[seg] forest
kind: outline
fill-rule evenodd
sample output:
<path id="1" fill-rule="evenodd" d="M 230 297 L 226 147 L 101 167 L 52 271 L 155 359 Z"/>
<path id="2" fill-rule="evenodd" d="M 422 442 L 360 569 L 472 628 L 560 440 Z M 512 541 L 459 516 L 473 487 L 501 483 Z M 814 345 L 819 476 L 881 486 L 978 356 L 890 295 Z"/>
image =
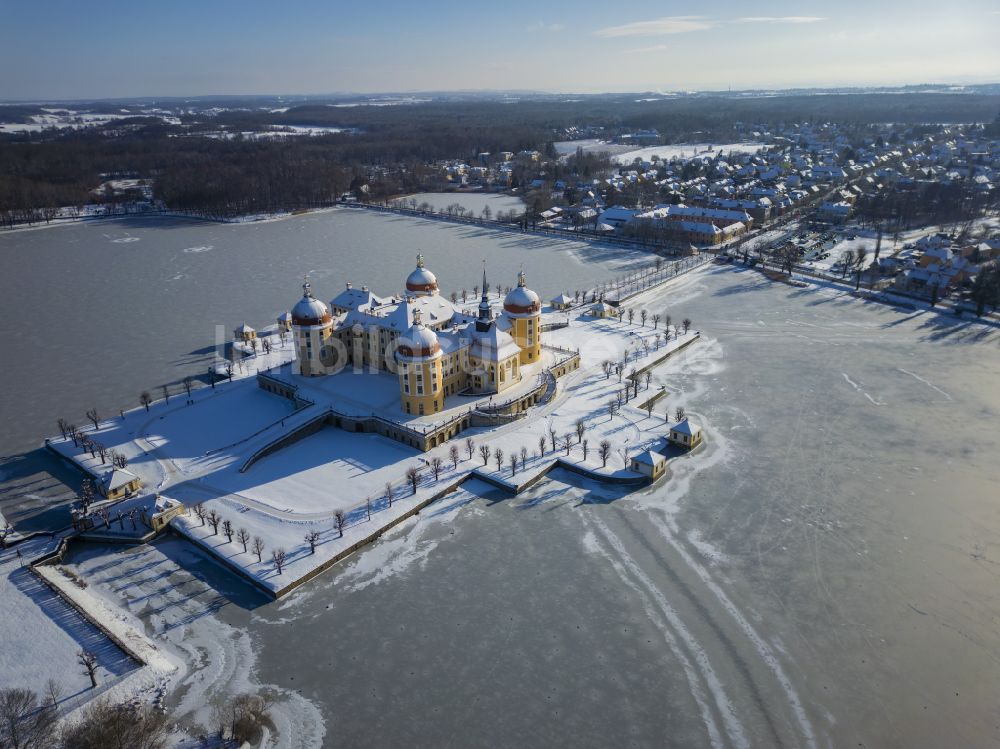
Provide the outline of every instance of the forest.
<path id="1" fill-rule="evenodd" d="M 548 96 L 509 99 L 443 99 L 397 106 L 342 106 L 320 100 L 279 108 L 254 100 L 204 100 L 177 110 L 175 102 L 155 103 L 162 111 L 178 113 L 173 122 L 148 114 L 150 105 L 90 103 L 88 111 L 127 113 L 119 119 L 87 128 L 0 134 L 0 223 L 11 224 L 29 217 L 50 216 L 55 208 L 100 200 L 94 193 L 107 178 L 125 176 L 150 181 L 155 199 L 168 209 L 224 217 L 329 205 L 347 190 L 368 184 L 369 196 L 377 199 L 420 188 L 435 161 L 450 159 L 475 160 L 478 154 L 531 149 L 552 153 L 551 142 L 565 139 L 567 131 L 596 130 L 606 137 L 633 129 L 656 129 L 663 144 L 695 139 L 722 142 L 749 136 L 752 130 L 796 122 L 880 123 L 993 122 L 1000 108 L 1000 95 L 993 93 L 911 93 L 886 95 L 856 92 L 827 95 L 723 96 L 702 95 L 641 101 L 634 94 L 575 97 L 571 100 Z M 259 133 L 291 125 L 344 128 L 342 132 L 304 137 L 256 137 Z M 1 122 L 22 122 L 42 111 L 38 106 L 0 106 Z"/>

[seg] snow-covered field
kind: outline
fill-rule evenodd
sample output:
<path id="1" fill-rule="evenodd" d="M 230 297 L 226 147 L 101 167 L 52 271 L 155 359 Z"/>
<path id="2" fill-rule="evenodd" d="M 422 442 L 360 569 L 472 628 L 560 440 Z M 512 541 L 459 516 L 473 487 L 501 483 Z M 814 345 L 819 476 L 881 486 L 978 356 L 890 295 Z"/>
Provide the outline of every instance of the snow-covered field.
<path id="1" fill-rule="evenodd" d="M 495 218 L 498 211 L 524 210 L 524 202 L 518 197 L 503 194 L 474 192 L 448 192 L 444 193 L 425 192 L 409 194 L 400 198 L 396 201 L 407 206 L 412 199 L 419 205 L 426 202 L 435 210 L 439 212 L 444 212 L 448 206 L 456 203 L 477 216 L 481 215 L 484 208 L 488 207 Z"/>
<path id="2" fill-rule="evenodd" d="M 663 145 L 638 148 L 617 143 L 613 143 L 597 139 L 585 139 L 574 141 L 563 141 L 555 143 L 556 151 L 564 157 L 576 152 L 579 147 L 588 153 L 597 152 L 609 152 L 614 162 L 620 165 L 630 165 L 636 158 L 648 160 L 655 156 L 659 156 L 661 160 L 668 161 L 676 157 L 687 158 L 699 156 L 735 153 L 754 153 L 766 147 L 765 143 L 749 142 L 722 144 L 708 143 L 692 143 Z"/>
<path id="3" fill-rule="evenodd" d="M 132 660 L 39 580 L 25 565 L 55 546 L 56 542 L 46 536 L 22 542 L 12 549 L 0 549 L 0 682 L 4 686 L 17 686 L 43 693 L 50 678 L 59 684 L 62 690 L 61 700 L 71 704 L 73 700 L 89 694 L 90 680 L 77 662 L 77 653 L 84 649 L 98 655 L 98 681 L 100 690 L 113 686 L 139 667 Z"/>
<path id="4" fill-rule="evenodd" d="M 713 144 L 704 143 L 694 144 L 677 144 L 647 147 L 639 149 L 630 150 L 615 154 L 614 161 L 621 165 L 631 164 L 635 159 L 650 160 L 657 155 L 661 160 L 668 161 L 674 158 L 692 158 L 696 156 L 707 156 L 712 157 L 719 155 L 725 156 L 731 153 L 756 153 L 767 145 L 762 143 L 745 142 L 745 143 Z"/>
<path id="5" fill-rule="evenodd" d="M 238 692 L 260 692 L 261 685 L 255 674 L 255 650 L 249 633 L 224 621 L 228 609 L 250 611 L 264 603 L 263 599 L 182 540 L 165 538 L 150 546 L 121 548 L 90 545 L 78 547 L 67 561 L 66 567 L 90 582 L 87 592 L 94 607 L 109 607 L 128 627 L 145 633 L 160 654 L 176 666 L 176 670 L 160 678 L 158 690 L 167 692 L 171 722 L 180 722 L 189 735 L 207 734 L 213 729 L 212 712 L 215 705 Z M 267 684 L 268 692 L 276 698 L 271 713 L 280 737 L 269 748 L 320 747 L 325 728 L 317 707 L 291 690 Z"/>
<path id="6" fill-rule="evenodd" d="M 107 123 L 119 119 L 135 116 L 131 113 L 125 112 L 117 114 L 91 113 L 65 109 L 50 109 L 43 110 L 47 113 L 40 115 L 32 115 L 30 123 L 0 123 L 0 132 L 8 133 L 29 132 L 39 132 L 46 129 L 57 128 L 84 128 Z"/>

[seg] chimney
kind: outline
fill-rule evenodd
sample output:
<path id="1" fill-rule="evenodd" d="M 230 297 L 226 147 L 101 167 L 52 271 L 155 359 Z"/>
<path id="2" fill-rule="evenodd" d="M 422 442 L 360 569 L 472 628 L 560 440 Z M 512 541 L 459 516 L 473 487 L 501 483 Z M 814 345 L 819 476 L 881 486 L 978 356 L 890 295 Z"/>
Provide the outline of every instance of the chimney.
<path id="1" fill-rule="evenodd" d="M 352 289 L 352 284 L 351 282 L 347 282 L 346 284 L 346 288 L 348 291 Z"/>

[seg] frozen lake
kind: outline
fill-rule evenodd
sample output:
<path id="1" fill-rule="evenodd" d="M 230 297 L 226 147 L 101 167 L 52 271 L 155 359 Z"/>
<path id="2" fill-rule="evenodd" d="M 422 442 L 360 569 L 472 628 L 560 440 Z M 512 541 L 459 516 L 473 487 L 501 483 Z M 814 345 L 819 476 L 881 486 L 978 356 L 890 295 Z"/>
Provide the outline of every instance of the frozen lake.
<path id="1" fill-rule="evenodd" d="M 656 373 L 672 405 L 683 405 L 707 426 L 708 444 L 700 454 L 673 462 L 671 480 L 630 497 L 559 474 L 514 500 L 476 487 L 450 496 L 341 566 L 279 603 L 266 605 L 230 584 L 227 605 L 209 608 L 217 578 L 169 539 L 142 553 L 84 547 L 75 558 L 84 569 L 101 568 L 91 587 L 110 597 L 128 597 L 150 632 L 191 651 L 237 653 L 235 687 L 226 670 L 195 664 L 177 710 L 195 721 L 212 699 L 253 679 L 282 689 L 277 710 L 289 746 L 318 746 L 318 714 L 325 720 L 324 746 L 621 746 L 986 746 L 997 742 L 996 705 L 1000 703 L 1000 587 L 1000 509 L 996 504 L 1000 359 L 998 333 L 951 318 L 862 303 L 842 294 L 772 285 L 753 272 L 712 267 L 665 290 L 655 305 L 692 318 L 705 339 Z M 151 566 L 184 580 L 183 591 L 136 573 Z"/>
<path id="2" fill-rule="evenodd" d="M 337 209 L 269 222 L 223 225 L 177 219 L 154 218 L 96 222 L 0 234 L 0 254 L 5 270 L 0 276 L 0 338 L 4 343 L 4 387 L 0 393 L 0 409 L 6 421 L 0 440 L 0 456 L 31 449 L 54 430 L 59 416 L 81 423 L 85 411 L 94 405 L 106 416 L 137 405 L 141 390 L 155 391 L 163 382 L 178 383 L 188 374 L 205 374 L 220 341 L 231 340 L 233 328 L 245 321 L 256 327 L 268 325 L 300 298 L 303 273 L 309 273 L 316 295 L 329 301 L 350 281 L 386 295 L 400 292 L 420 250 L 437 275 L 444 294 L 480 284 L 484 257 L 492 284 L 513 285 L 522 263 L 531 285 L 545 299 L 604 280 L 633 265 L 650 262 L 649 256 L 616 248 L 349 209 Z M 461 198 L 493 199 L 497 196 L 468 195 Z"/>

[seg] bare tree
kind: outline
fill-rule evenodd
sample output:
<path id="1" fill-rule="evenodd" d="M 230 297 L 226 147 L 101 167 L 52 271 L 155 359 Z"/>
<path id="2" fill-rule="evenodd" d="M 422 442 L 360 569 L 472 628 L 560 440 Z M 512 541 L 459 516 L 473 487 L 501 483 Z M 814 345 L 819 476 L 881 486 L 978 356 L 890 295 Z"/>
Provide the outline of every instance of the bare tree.
<path id="1" fill-rule="evenodd" d="M 411 493 L 416 494 L 418 484 L 421 476 L 419 467 L 411 466 L 406 471 L 405 475 L 407 480 L 411 487 Z"/>
<path id="2" fill-rule="evenodd" d="M 520 455 L 522 470 L 526 465 L 528 457 L 528 449 L 523 446 L 520 449 Z"/>
<path id="3" fill-rule="evenodd" d="M 578 419 L 575 423 L 575 430 L 577 438 L 577 442 L 580 443 L 581 442 L 586 431 L 586 425 L 584 419 Z"/>
<path id="4" fill-rule="evenodd" d="M 684 420 L 686 416 L 686 412 L 684 407 L 678 406 L 675 412 L 675 421 L 679 422 Z"/>
<path id="5" fill-rule="evenodd" d="M 252 549 L 254 553 L 258 559 L 258 563 L 262 563 L 262 554 L 265 548 L 265 544 L 263 540 L 260 536 L 254 536 L 252 545 Z"/>
<path id="6" fill-rule="evenodd" d="M 93 447 L 98 454 L 99 458 L 102 463 L 105 463 L 108 455 L 108 449 L 103 443 L 94 441 L 93 443 Z"/>
<path id="7" fill-rule="evenodd" d="M 229 382 L 233 382 L 232 381 L 234 370 L 233 364 L 229 361 L 225 366 L 225 372 Z"/>
<path id="8" fill-rule="evenodd" d="M 0 746 L 4 749 L 54 749 L 58 745 L 57 730 L 58 718 L 57 701 L 49 697 L 43 704 L 35 692 L 27 689 L 6 687 L 0 689 Z"/>
<path id="9" fill-rule="evenodd" d="M 77 663 L 85 668 L 85 673 L 90 679 L 92 688 L 97 688 L 97 683 L 96 672 L 98 663 L 96 655 L 92 652 L 86 650 L 82 650 L 77 653 Z"/>
<path id="10" fill-rule="evenodd" d="M 270 354 L 273 347 L 271 340 L 268 338 L 263 338 L 261 341 L 262 352 L 266 355 Z"/>
<path id="11" fill-rule="evenodd" d="M 200 525 L 204 527 L 206 519 L 207 513 L 203 503 L 199 502 L 194 505 L 192 509 L 196 516 L 200 521 Z"/>
<path id="12" fill-rule="evenodd" d="M 278 575 L 281 575 L 287 559 L 287 553 L 283 548 L 279 548 L 272 551 L 271 557 L 274 565 L 277 570 Z"/>
<path id="13" fill-rule="evenodd" d="M 628 312 L 627 314 L 629 319 L 630 325 L 635 323 L 634 322 L 635 312 L 633 308 L 629 308 Z"/>
<path id="14" fill-rule="evenodd" d="M 556 431 L 554 427 L 550 426 L 548 430 L 551 444 L 551 449 L 555 452 L 557 445 L 557 435 Z"/>
<path id="15" fill-rule="evenodd" d="M 118 468 L 123 469 L 127 468 L 129 461 L 128 457 L 124 454 L 117 451 L 113 451 L 112 456 L 112 463 Z"/>
<path id="16" fill-rule="evenodd" d="M 245 528 L 241 527 L 236 530 L 236 537 L 238 541 L 242 546 L 244 554 L 247 552 L 247 545 L 250 539 L 250 534 Z"/>
<path id="17" fill-rule="evenodd" d="M 183 378 L 183 384 L 187 397 L 190 398 L 192 390 L 193 384 L 193 379 L 190 375 Z"/>
<path id="18" fill-rule="evenodd" d="M 648 390 L 651 383 L 652 375 L 652 370 L 647 370 L 644 374 L 645 385 L 645 389 Z"/>
<path id="19" fill-rule="evenodd" d="M 213 509 L 208 513 L 207 518 L 208 522 L 213 529 L 213 535 L 218 535 L 218 527 L 222 519 L 220 515 Z"/>
<path id="20" fill-rule="evenodd" d="M 443 467 L 443 462 L 441 458 L 436 455 L 431 461 L 431 469 L 433 473 L 435 481 L 438 481 Z"/>
<path id="21" fill-rule="evenodd" d="M 640 311 L 640 312 L 641 325 L 645 327 L 647 319 L 648 318 L 648 314 L 647 310 L 644 309 Z"/>
<path id="22" fill-rule="evenodd" d="M 165 383 L 161 388 L 164 398 L 165 403 L 169 403 L 169 391 L 168 387 Z"/>
<path id="23" fill-rule="evenodd" d="M 471 460 L 473 456 L 475 445 L 474 439 L 468 438 L 465 441 L 465 446 L 469 460 Z"/>
<path id="24" fill-rule="evenodd" d="M 518 462 L 518 457 L 516 453 L 512 451 L 509 457 L 509 461 L 511 466 L 512 476 L 516 475 Z"/>
<path id="25" fill-rule="evenodd" d="M 654 330 L 658 329 L 658 325 L 662 317 L 659 313 L 655 313 L 652 315 L 652 319 L 654 323 Z"/>
<path id="26" fill-rule="evenodd" d="M 653 399 L 651 398 L 645 402 L 644 407 L 647 412 L 647 418 L 651 417 L 651 413 L 653 408 Z"/>
<path id="27" fill-rule="evenodd" d="M 614 399 L 610 399 L 607 404 L 606 409 L 609 415 L 609 421 L 612 420 L 617 410 L 620 399 L 620 393 L 618 396 L 618 402 Z"/>
<path id="28" fill-rule="evenodd" d="M 343 511 L 339 510 L 335 512 L 335 525 L 338 531 L 338 538 L 343 538 L 343 530 L 345 526 L 346 522 L 346 517 Z"/>
<path id="29" fill-rule="evenodd" d="M 233 534 L 234 532 L 234 528 L 230 520 L 227 519 L 223 521 L 222 526 L 224 535 L 226 535 L 227 539 L 227 543 L 231 543 Z"/>
<path id="30" fill-rule="evenodd" d="M 386 482 L 384 490 L 384 495 L 387 501 L 389 507 L 391 508 L 394 497 L 394 489 L 391 482 Z"/>
<path id="31" fill-rule="evenodd" d="M 840 260 L 842 267 L 842 275 L 846 276 L 847 273 L 854 264 L 855 262 L 855 254 L 853 250 L 848 249 L 841 252 Z"/>
<path id="32" fill-rule="evenodd" d="M 235 745 L 244 746 L 251 745 L 255 746 L 260 745 L 264 734 L 264 727 L 272 725 L 268 711 L 271 704 L 269 699 L 260 695 L 245 693 L 235 696 L 225 703 L 217 705 L 213 711 L 213 722 L 216 727 L 220 739 L 225 739 L 227 733 Z"/>
<path id="33" fill-rule="evenodd" d="M 143 391 L 140 395 L 139 399 L 141 403 L 145 408 L 148 413 L 152 401 L 152 397 L 148 391 Z"/>
<path id="34" fill-rule="evenodd" d="M 453 443 L 449 449 L 449 456 L 453 464 L 453 470 L 457 470 L 457 465 L 460 459 L 460 455 L 458 446 Z"/>
<path id="35" fill-rule="evenodd" d="M 599 454 L 602 461 L 602 467 L 606 467 L 608 458 L 609 458 L 611 450 L 611 443 L 607 440 L 602 440 L 599 445 Z"/>
<path id="36" fill-rule="evenodd" d="M 485 444 L 480 445 L 479 451 L 484 467 L 488 464 L 491 454 L 491 450 L 489 446 Z"/>
<path id="37" fill-rule="evenodd" d="M 95 498 L 94 493 L 94 485 L 92 479 L 86 478 L 81 481 L 81 488 L 78 496 L 81 509 L 84 515 L 88 513 L 90 505 L 93 504 Z"/>
<path id="38" fill-rule="evenodd" d="M 687 334 L 690 328 L 692 322 L 689 318 L 685 318 L 682 322 L 684 333 Z"/>
<path id="39" fill-rule="evenodd" d="M 66 419 L 60 417 L 57 421 L 57 425 L 60 431 L 61 435 L 64 440 L 67 439 L 69 428 L 69 424 Z"/>
<path id="40" fill-rule="evenodd" d="M 588 444 L 589 444 L 587 439 L 583 439 L 581 444 L 583 455 L 583 459 L 586 460 L 588 453 Z"/>
<path id="41" fill-rule="evenodd" d="M 504 456 L 504 452 L 501 447 L 497 447 L 494 454 L 495 459 L 497 464 L 497 469 L 499 473 L 502 469 L 502 463 Z"/>
<path id="42" fill-rule="evenodd" d="M 563 444 L 565 451 L 566 456 L 568 457 L 570 453 L 571 448 L 573 444 L 573 433 L 567 432 L 563 438 Z"/>
<path id="43" fill-rule="evenodd" d="M 88 420 L 90 420 L 94 427 L 95 432 L 98 428 L 100 419 L 96 408 L 91 408 L 86 411 L 86 416 Z"/>
<path id="44" fill-rule="evenodd" d="M 147 704 L 135 703 L 116 704 L 102 697 L 86 707 L 80 718 L 65 727 L 62 746 L 66 749 L 95 749 L 99 747 L 139 749 L 163 749 L 168 739 L 166 714 Z"/>
<path id="45" fill-rule="evenodd" d="M 309 545 L 311 554 L 315 554 L 317 544 L 321 537 L 320 531 L 312 530 L 305 534 L 304 538 L 305 542 Z"/>
<path id="46" fill-rule="evenodd" d="M 371 519 L 371 498 L 367 496 L 366 501 L 366 518 L 369 522 Z"/>
<path id="47" fill-rule="evenodd" d="M 609 379 L 614 367 L 614 363 L 609 360 L 604 360 L 602 363 L 602 370 L 605 375 L 605 379 Z"/>
<path id="48" fill-rule="evenodd" d="M 539 453 L 540 457 L 543 457 L 545 453 L 546 439 L 544 434 L 539 437 Z"/>
<path id="49" fill-rule="evenodd" d="M 63 686 L 54 678 L 49 678 L 46 682 L 44 696 L 46 705 L 54 707 L 61 701 L 63 693 Z M 1 747 L 3 742 L 0 742 Z"/>

